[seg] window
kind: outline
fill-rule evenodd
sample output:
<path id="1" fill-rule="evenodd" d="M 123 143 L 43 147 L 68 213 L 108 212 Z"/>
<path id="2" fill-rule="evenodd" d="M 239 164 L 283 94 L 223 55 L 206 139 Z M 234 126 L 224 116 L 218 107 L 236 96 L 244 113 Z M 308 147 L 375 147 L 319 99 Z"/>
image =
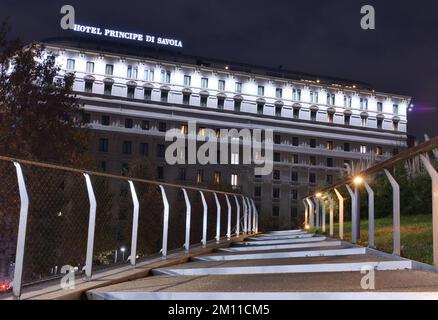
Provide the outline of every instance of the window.
<path id="1" fill-rule="evenodd" d="M 191 86 L 191 76 L 189 75 L 184 75 L 184 86 Z"/>
<path id="2" fill-rule="evenodd" d="M 333 94 L 327 93 L 327 105 L 335 105 L 335 95 Z"/>
<path id="3" fill-rule="evenodd" d="M 165 122 L 159 122 L 158 129 L 160 132 L 166 132 L 167 128 L 167 126 Z"/>
<path id="4" fill-rule="evenodd" d="M 352 97 L 350 96 L 344 96 L 344 107 L 347 108 L 351 108 L 352 104 Z"/>
<path id="5" fill-rule="evenodd" d="M 221 91 L 225 91 L 225 80 L 218 80 L 218 90 Z"/>
<path id="6" fill-rule="evenodd" d="M 346 152 L 350 152 L 350 143 L 344 143 L 344 151 Z"/>
<path id="7" fill-rule="evenodd" d="M 292 146 L 299 146 L 299 138 L 297 137 L 293 137 L 292 140 Z"/>
<path id="8" fill-rule="evenodd" d="M 292 189 L 291 192 L 291 199 L 294 200 L 298 200 L 298 190 L 294 189 Z"/>
<path id="9" fill-rule="evenodd" d="M 105 126 L 109 126 L 110 122 L 110 117 L 106 115 L 103 115 L 101 119 L 101 124 Z"/>
<path id="10" fill-rule="evenodd" d="M 87 61 L 86 64 L 86 72 L 89 73 L 94 73 L 94 62 Z"/>
<path id="11" fill-rule="evenodd" d="M 326 145 L 326 149 L 328 150 L 332 150 L 334 149 L 334 145 L 333 141 L 327 141 Z"/>
<path id="12" fill-rule="evenodd" d="M 188 134 L 188 125 L 181 125 L 181 133 L 184 134 Z"/>
<path id="13" fill-rule="evenodd" d="M 108 139 L 106 138 L 100 138 L 99 141 L 99 151 L 102 152 L 108 152 Z"/>
<path id="14" fill-rule="evenodd" d="M 140 147 L 139 149 L 140 155 L 144 156 L 148 156 L 149 152 L 149 147 L 148 143 L 142 142 L 141 144 L 140 142 Z"/>
<path id="15" fill-rule="evenodd" d="M 376 155 L 380 156 L 383 155 L 383 148 L 381 146 L 377 146 L 376 149 Z"/>
<path id="16" fill-rule="evenodd" d="M 344 124 L 346 125 L 350 125 L 351 120 L 351 116 L 349 115 L 345 115 L 344 118 Z"/>
<path id="17" fill-rule="evenodd" d="M 198 169 L 197 171 L 196 182 L 199 183 L 203 183 L 204 179 L 204 171 L 202 169 Z"/>
<path id="18" fill-rule="evenodd" d="M 156 149 L 156 156 L 159 158 L 164 158 L 165 156 L 165 145 L 161 144 L 157 144 Z"/>
<path id="19" fill-rule="evenodd" d="M 67 59 L 67 63 L 66 68 L 68 70 L 74 70 L 75 68 L 75 60 L 73 59 Z"/>
<path id="20" fill-rule="evenodd" d="M 399 125 L 398 121 L 393 121 L 393 129 L 394 131 L 398 131 L 399 129 Z"/>
<path id="21" fill-rule="evenodd" d="M 239 101 L 235 100 L 234 103 L 234 111 L 239 112 L 241 111 L 241 101 Z"/>
<path id="22" fill-rule="evenodd" d="M 151 100 L 152 94 L 152 90 L 149 88 L 144 88 L 144 100 L 149 101 Z"/>
<path id="23" fill-rule="evenodd" d="M 327 167 L 333 167 L 333 158 L 327 158 L 327 159 L 326 163 Z"/>
<path id="24" fill-rule="evenodd" d="M 93 81 L 87 80 L 85 80 L 85 92 L 88 93 L 92 93 L 93 83 Z"/>
<path id="25" fill-rule="evenodd" d="M 278 188 L 273 188 L 273 198 L 275 199 L 279 199 L 280 197 L 280 189 Z"/>
<path id="26" fill-rule="evenodd" d="M 274 137 L 274 144 L 281 144 L 281 135 L 277 134 L 275 134 Z"/>
<path id="27" fill-rule="evenodd" d="M 178 174 L 179 180 L 184 181 L 186 180 L 186 169 L 184 168 L 179 168 L 178 170 Z"/>
<path id="28" fill-rule="evenodd" d="M 393 112 L 394 114 L 398 114 L 399 112 L 399 105 L 397 104 L 393 104 Z"/>
<path id="29" fill-rule="evenodd" d="M 201 77 L 201 88 L 206 89 L 208 88 L 208 78 L 203 77 L 202 79 Z"/>
<path id="30" fill-rule="evenodd" d="M 142 120 L 141 125 L 141 129 L 144 130 L 149 130 L 150 126 L 150 124 L 148 120 Z"/>
<path id="31" fill-rule="evenodd" d="M 295 101 L 301 101 L 301 89 L 293 89 L 292 98 Z"/>
<path id="32" fill-rule="evenodd" d="M 316 164 L 316 158 L 315 156 L 311 156 L 310 155 L 309 160 L 310 165 L 315 166 Z"/>
<path id="33" fill-rule="evenodd" d="M 127 89 L 127 97 L 133 99 L 135 94 L 135 87 L 133 86 L 128 86 Z"/>
<path id="34" fill-rule="evenodd" d="M 127 175 L 129 172 L 129 164 L 127 163 L 122 163 L 122 175 Z"/>
<path id="35" fill-rule="evenodd" d="M 255 186 L 254 191 L 254 196 L 257 197 L 261 197 L 261 187 L 259 186 Z"/>
<path id="36" fill-rule="evenodd" d="M 317 111 L 313 110 L 311 112 L 311 116 L 310 114 L 311 121 L 316 121 L 317 119 Z"/>
<path id="37" fill-rule="evenodd" d="M 362 127 L 366 127 L 367 125 L 367 118 L 361 118 L 361 123 Z"/>
<path id="38" fill-rule="evenodd" d="M 127 118 L 125 120 L 125 128 L 133 128 L 133 119 Z"/>
<path id="39" fill-rule="evenodd" d="M 377 127 L 378 129 L 382 129 L 383 127 L 383 120 L 381 119 L 377 119 Z"/>
<path id="40" fill-rule="evenodd" d="M 281 117 L 282 113 L 282 107 L 280 106 L 276 106 L 275 109 L 275 114 L 277 117 Z"/>
<path id="41" fill-rule="evenodd" d="M 215 183 L 216 185 L 221 183 L 221 172 L 217 171 L 215 173 L 214 171 L 213 181 L 214 185 Z"/>
<path id="42" fill-rule="evenodd" d="M 318 103 L 318 92 L 310 91 L 310 102 L 314 103 Z"/>
<path id="43" fill-rule="evenodd" d="M 218 97 L 217 99 L 217 103 L 218 109 L 224 109 L 224 105 L 225 99 L 221 97 Z"/>
<path id="44" fill-rule="evenodd" d="M 166 91 L 162 90 L 161 93 L 161 99 L 160 97 L 161 102 L 166 103 L 168 102 L 168 91 Z"/>
<path id="45" fill-rule="evenodd" d="M 295 207 L 291 207 L 291 219 L 297 219 L 298 213 L 298 208 L 294 206 Z"/>
<path id="46" fill-rule="evenodd" d="M 82 120 L 82 122 L 86 124 L 91 123 L 91 114 L 89 113 L 83 113 Z"/>
<path id="47" fill-rule="evenodd" d="M 112 93 L 112 84 L 110 83 L 105 83 L 104 86 L 104 94 L 107 95 L 111 95 Z"/>
<path id="48" fill-rule="evenodd" d="M 105 70 L 105 74 L 108 75 L 113 75 L 114 66 L 111 64 L 106 64 Z"/>
<path id="49" fill-rule="evenodd" d="M 316 174 L 314 173 L 309 173 L 309 183 L 314 184 L 316 183 Z"/>
<path id="50" fill-rule="evenodd" d="M 262 103 L 257 103 L 257 113 L 259 114 L 263 114 L 264 110 L 264 104 Z"/>
<path id="51" fill-rule="evenodd" d="M 328 113 L 328 117 L 327 120 L 328 118 L 328 123 L 333 124 L 334 120 L 334 114 L 332 113 Z"/>
<path id="52" fill-rule="evenodd" d="M 273 170 L 273 179 L 276 180 L 280 180 L 281 174 L 280 175 L 280 170 Z"/>
<path id="53" fill-rule="evenodd" d="M 280 213 L 279 215 L 279 207 L 275 206 L 272 208 L 272 216 L 275 217 L 279 217 Z"/>
<path id="54" fill-rule="evenodd" d="M 292 171 L 291 174 L 291 181 L 293 182 L 297 182 L 298 180 L 298 172 L 296 171 Z"/>
<path id="55" fill-rule="evenodd" d="M 364 98 L 360 98 L 360 109 L 365 110 L 369 109 L 368 108 L 368 99 Z"/>
<path id="56" fill-rule="evenodd" d="M 201 136 L 205 136 L 205 128 L 203 127 L 199 127 L 198 130 L 198 135 Z"/>
<path id="57" fill-rule="evenodd" d="M 383 103 L 381 102 L 377 102 L 377 111 L 379 112 L 383 112 Z"/>
<path id="58" fill-rule="evenodd" d="M 326 178 L 326 184 L 331 185 L 333 184 L 333 176 L 331 175 L 327 175 Z"/>
<path id="59" fill-rule="evenodd" d="M 166 70 L 161 70 L 161 82 L 164 83 L 168 83 L 166 84 L 170 83 L 171 77 L 171 72 Z"/>
<path id="60" fill-rule="evenodd" d="M 360 153 L 364 153 L 363 154 L 367 153 L 367 146 L 365 145 L 361 145 L 360 148 Z"/>
<path id="61" fill-rule="evenodd" d="M 257 94 L 260 96 L 264 96 L 264 86 L 260 86 L 259 84 Z"/>
<path id="62" fill-rule="evenodd" d="M 127 68 L 127 78 L 137 79 L 138 73 L 138 68 L 131 65 L 128 65 Z"/>
<path id="63" fill-rule="evenodd" d="M 241 93 L 242 91 L 242 83 L 238 82 L 236 82 L 235 85 L 235 90 L 237 93 Z"/>
<path id="64" fill-rule="evenodd" d="M 316 148 L 316 139 L 310 139 L 310 147 L 312 148 Z"/>
<path id="65" fill-rule="evenodd" d="M 123 141 L 122 148 L 123 155 L 124 154 L 131 154 L 132 152 L 132 142 L 130 141 Z"/>
<path id="66" fill-rule="evenodd" d="M 190 94 L 188 93 L 183 93 L 183 104 L 185 105 L 189 105 L 190 103 Z"/>
<path id="67" fill-rule="evenodd" d="M 273 161 L 276 162 L 280 162 L 281 160 L 281 154 L 278 152 L 274 152 L 273 157 Z"/>
<path id="68" fill-rule="evenodd" d="M 207 107 L 207 101 L 208 97 L 206 96 L 201 96 L 200 101 L 200 106 L 203 107 Z"/>
<path id="69" fill-rule="evenodd" d="M 293 164 L 298 164 L 299 162 L 299 156 L 297 154 L 293 154 L 295 155 L 292 155 L 291 159 Z"/>
<path id="70" fill-rule="evenodd" d="M 106 161 L 102 161 L 101 164 L 101 170 L 104 172 L 108 171 L 107 170 L 107 165 Z"/>
<path id="71" fill-rule="evenodd" d="M 282 98 L 282 94 L 283 94 L 282 88 L 276 88 L 276 97 L 277 99 L 281 99 Z"/>
<path id="72" fill-rule="evenodd" d="M 164 168 L 162 166 L 158 166 L 157 169 L 157 179 L 162 179 L 160 180 L 164 179 Z"/>
<path id="73" fill-rule="evenodd" d="M 144 80 L 147 81 L 154 81 L 154 71 L 152 70 L 144 69 Z"/>
<path id="74" fill-rule="evenodd" d="M 399 155 L 399 149 L 398 148 L 394 148 L 393 151 L 393 156 L 397 155 L 398 153 Z"/>
<path id="75" fill-rule="evenodd" d="M 232 152 L 231 155 L 231 165 L 238 165 L 239 163 L 239 153 L 235 152 Z"/>
<path id="76" fill-rule="evenodd" d="M 300 109 L 298 108 L 293 108 L 293 118 L 295 119 L 299 119 L 300 111 Z"/>
<path id="77" fill-rule="evenodd" d="M 232 174 L 231 177 L 231 183 L 232 187 L 237 187 L 238 185 L 238 175 L 236 174 Z"/>

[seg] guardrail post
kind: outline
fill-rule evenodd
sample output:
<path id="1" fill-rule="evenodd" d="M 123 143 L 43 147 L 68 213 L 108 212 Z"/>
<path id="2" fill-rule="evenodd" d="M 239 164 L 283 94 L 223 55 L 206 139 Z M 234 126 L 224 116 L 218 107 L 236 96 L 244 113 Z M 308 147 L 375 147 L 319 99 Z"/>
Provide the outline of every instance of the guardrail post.
<path id="1" fill-rule="evenodd" d="M 388 170 L 384 169 L 386 175 L 391 184 L 393 191 L 393 254 L 397 255 L 401 255 L 400 242 L 400 190 L 399 185 Z"/>
<path id="2" fill-rule="evenodd" d="M 330 237 L 333 237 L 334 235 L 334 205 L 333 198 L 329 195 L 328 194 L 329 206 L 329 233 Z"/>
<path id="3" fill-rule="evenodd" d="M 240 234 L 240 205 L 238 199 L 236 195 L 234 195 L 234 197 L 236 205 L 236 220 L 237 218 L 236 225 L 236 236 L 239 236 Z"/>
<path id="4" fill-rule="evenodd" d="M 320 224 L 320 207 L 318 199 L 314 199 L 315 208 L 316 222 L 316 226 L 319 230 Z"/>
<path id="5" fill-rule="evenodd" d="M 247 222 L 248 214 L 248 210 L 244 195 L 243 197 L 242 195 L 243 207 L 243 215 L 244 219 L 243 230 L 244 234 L 247 234 L 248 229 L 247 226 L 248 220 Z"/>
<path id="6" fill-rule="evenodd" d="M 202 191 L 198 191 L 200 192 L 203 206 L 203 230 L 201 244 L 202 242 L 202 247 L 204 248 L 206 247 L 207 239 L 207 215 L 208 209 L 206 201 L 204 195 Z"/>
<path id="7" fill-rule="evenodd" d="M 339 237 L 342 241 L 344 238 L 344 199 L 343 197 L 337 189 L 335 188 L 334 190 L 338 198 L 339 204 Z"/>
<path id="8" fill-rule="evenodd" d="M 374 217 L 375 213 L 374 202 L 374 192 L 367 182 L 365 181 L 364 180 L 364 185 L 367 191 L 368 195 L 368 223 L 369 227 L 368 234 L 368 245 L 369 247 L 373 247 L 375 246 L 374 241 L 374 229 L 375 231 L 374 224 Z"/>
<path id="9" fill-rule="evenodd" d="M 247 229 L 249 234 L 253 233 L 252 232 L 252 207 L 250 201 L 248 197 L 245 197 L 247 204 L 248 212 Z"/>
<path id="10" fill-rule="evenodd" d="M 15 260 L 13 286 L 13 294 L 14 298 L 19 299 L 21 295 L 22 285 L 23 263 L 24 259 L 25 243 L 27 226 L 28 216 L 29 203 L 29 199 L 21 166 L 18 162 L 14 161 L 13 163 L 16 169 L 17 180 L 19 189 L 20 201 L 20 208 L 19 223 L 17 241 L 16 253 Z"/>
<path id="11" fill-rule="evenodd" d="M 309 211 L 310 213 L 309 218 L 309 222 L 310 228 L 313 228 L 314 226 L 314 204 L 312 200 L 308 198 L 306 198 L 306 200 L 309 206 Z"/>
<path id="12" fill-rule="evenodd" d="M 191 206 L 189 198 L 187 192 L 183 187 L 182 190 L 184 195 L 186 206 L 186 221 L 185 240 L 185 245 L 184 243 L 185 252 L 188 253 L 190 248 L 190 235 L 191 215 Z"/>
<path id="13" fill-rule="evenodd" d="M 360 240 L 360 201 L 360 197 L 359 186 L 357 185 L 355 185 L 355 190 L 354 188 L 356 203 L 356 232 L 357 240 Z"/>
<path id="14" fill-rule="evenodd" d="M 132 266 L 136 266 L 137 246 L 138 231 L 139 211 L 139 203 L 135 188 L 133 183 L 130 179 L 128 181 L 130 188 L 133 205 L 133 211 L 132 232 L 131 244 L 130 261 Z"/>
<path id="15" fill-rule="evenodd" d="M 302 200 L 304 207 L 304 229 L 307 229 L 309 224 L 308 223 L 308 216 L 309 212 L 308 205 L 306 201 L 306 199 L 304 199 Z"/>
<path id="16" fill-rule="evenodd" d="M 89 215 L 88 235 L 87 242 L 87 250 L 86 257 L 85 274 L 85 278 L 87 281 L 91 280 L 92 274 L 93 251 L 94 249 L 95 226 L 96 216 L 96 211 L 97 205 L 95 196 L 90 177 L 87 173 L 84 173 L 90 206 Z"/>
<path id="17" fill-rule="evenodd" d="M 325 233 L 326 231 L 326 204 L 325 199 L 321 197 L 320 202 L 321 200 L 322 212 L 321 222 L 322 224 L 322 232 Z"/>
<path id="18" fill-rule="evenodd" d="M 433 253 L 434 265 L 438 267 L 438 173 L 432 165 L 427 157 L 422 154 L 420 157 L 426 169 L 432 180 L 432 210 L 433 240 Z"/>
<path id="19" fill-rule="evenodd" d="M 350 195 L 351 199 L 351 215 L 352 235 L 352 243 L 355 244 L 357 243 L 357 208 L 356 193 L 351 189 L 349 185 L 345 185 Z"/>
<path id="20" fill-rule="evenodd" d="M 217 216 L 216 233 L 216 243 L 219 243 L 220 241 L 220 232 L 221 214 L 221 207 L 216 193 L 213 193 L 215 199 L 217 210 Z"/>
<path id="21" fill-rule="evenodd" d="M 164 208 L 163 213 L 163 228 L 162 251 L 161 249 L 162 254 L 162 258 L 165 259 L 167 256 L 168 235 L 169 215 L 169 205 L 167 197 L 165 191 L 164 187 L 160 184 L 159 186 L 161 190 L 163 204 Z"/>
<path id="22" fill-rule="evenodd" d="M 230 240 L 231 238 L 231 210 L 232 212 L 231 206 L 228 195 L 226 193 L 225 196 L 227 204 L 227 210 L 228 208 L 227 214 L 228 212 L 227 219 L 227 240 Z"/>
<path id="23" fill-rule="evenodd" d="M 258 233 L 258 225 L 257 227 L 258 221 L 258 215 L 257 208 L 256 208 L 254 200 L 251 198 L 249 201 L 251 202 L 253 210 L 253 233 Z"/>

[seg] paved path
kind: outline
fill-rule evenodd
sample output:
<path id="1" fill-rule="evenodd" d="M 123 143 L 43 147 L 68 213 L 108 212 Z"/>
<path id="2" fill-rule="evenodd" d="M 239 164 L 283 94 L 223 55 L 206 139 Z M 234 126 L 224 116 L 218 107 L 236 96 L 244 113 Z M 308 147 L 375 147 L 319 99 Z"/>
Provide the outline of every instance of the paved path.
<path id="1" fill-rule="evenodd" d="M 151 276 L 89 291 L 87 294 L 90 299 L 268 299 L 423 299 L 438 299 L 438 274 L 427 271 L 415 270 L 416 264 L 410 260 L 378 252 L 318 235 L 310 234 L 302 230 L 290 230 L 273 232 L 250 237 L 243 241 L 232 243 L 230 247 L 218 249 L 211 253 L 194 257 L 189 262 L 169 267 L 153 269 Z M 370 269 L 374 269 L 375 281 L 375 290 L 364 290 L 360 283 L 369 283 L 362 278 L 368 274 Z"/>

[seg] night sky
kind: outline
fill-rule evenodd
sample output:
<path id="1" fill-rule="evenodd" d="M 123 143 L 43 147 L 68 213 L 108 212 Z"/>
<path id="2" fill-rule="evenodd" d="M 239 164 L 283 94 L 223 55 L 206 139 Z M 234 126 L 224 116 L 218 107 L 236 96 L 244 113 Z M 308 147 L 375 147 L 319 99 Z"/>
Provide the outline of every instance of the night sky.
<path id="1" fill-rule="evenodd" d="M 59 26 L 61 5 L 72 4 L 76 11 L 76 23 L 180 39 L 185 43 L 182 53 L 274 67 L 278 67 L 310 73 L 358 80 L 370 83 L 379 91 L 408 95 L 414 98 L 415 110 L 409 117 L 409 132 L 420 137 L 426 132 L 431 136 L 438 135 L 438 2 L 434 0 L 400 1 L 395 0 L 373 1 L 342 0 L 264 1 L 255 0 L 149 1 L 48 1 L 0 0 L 0 20 L 9 15 L 12 28 L 11 36 L 20 38 L 25 42 L 51 37 L 69 35 Z M 376 11 L 376 30 L 365 31 L 360 28 L 360 8 L 367 4 L 373 5 Z"/>

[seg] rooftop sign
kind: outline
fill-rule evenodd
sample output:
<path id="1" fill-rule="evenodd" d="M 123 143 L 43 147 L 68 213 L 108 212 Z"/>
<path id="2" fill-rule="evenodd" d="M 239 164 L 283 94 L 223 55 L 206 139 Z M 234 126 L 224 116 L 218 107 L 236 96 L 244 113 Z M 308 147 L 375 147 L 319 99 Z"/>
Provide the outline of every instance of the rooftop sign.
<path id="1" fill-rule="evenodd" d="M 122 39 L 141 42 L 151 43 L 159 45 L 168 46 L 178 47 L 183 48 L 182 40 L 159 37 L 152 35 L 137 33 L 128 32 L 117 30 L 110 29 L 91 26 L 75 24 L 73 30 L 73 31 L 83 33 L 91 34 L 103 37 L 106 37 Z"/>

